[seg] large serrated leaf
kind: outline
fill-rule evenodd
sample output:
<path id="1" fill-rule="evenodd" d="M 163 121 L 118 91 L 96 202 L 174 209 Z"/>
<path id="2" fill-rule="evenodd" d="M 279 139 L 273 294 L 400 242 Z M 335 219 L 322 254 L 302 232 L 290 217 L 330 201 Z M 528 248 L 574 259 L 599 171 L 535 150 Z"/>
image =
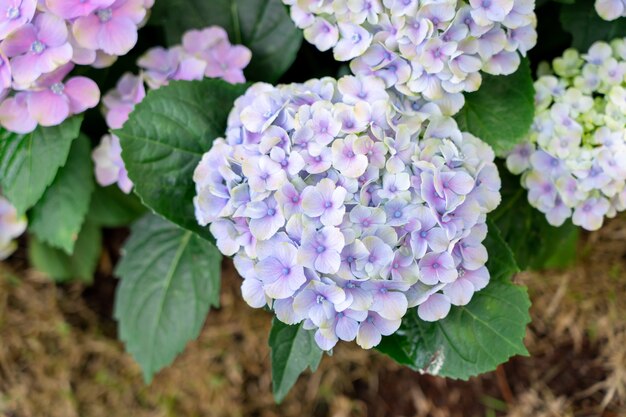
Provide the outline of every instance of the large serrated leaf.
<path id="1" fill-rule="evenodd" d="M 523 59 L 517 71 L 509 76 L 496 76 L 483 74 L 483 81 L 479 90 L 465 95 L 465 105 L 455 117 L 461 129 L 471 133 L 488 143 L 498 155 L 503 155 L 509 151 L 527 135 L 532 123 L 534 115 L 534 88 L 528 60 Z"/>
<path id="2" fill-rule="evenodd" d="M 294 325 L 287 325 L 274 318 L 269 338 L 269 344 L 271 348 L 272 382 L 274 397 L 277 402 L 281 402 L 298 379 L 299 375 L 307 369 L 316 370 L 321 360 L 323 352 L 316 344 L 313 331 L 303 329 L 302 324 Z"/>
<path id="3" fill-rule="evenodd" d="M 190 29 L 198 29 L 213 25 L 226 29 L 232 44 L 245 44 L 252 52 L 252 61 L 245 71 L 247 79 L 275 83 L 293 62 L 302 42 L 302 33 L 295 26 L 288 14 L 286 8 L 280 0 L 167 0 L 156 3 L 154 21 L 159 23 L 164 27 L 169 45 L 180 44 L 183 33 Z"/>
<path id="4" fill-rule="evenodd" d="M 385 337 L 377 349 L 395 359 L 399 356 L 399 362 L 409 366 L 413 369 L 430 374 L 465 380 L 472 376 L 493 370 L 514 355 L 527 355 L 528 353 L 523 343 L 527 324 L 531 321 L 528 311 L 530 304 L 526 288 L 500 281 L 492 281 L 488 287 L 475 294 L 469 305 L 462 307 L 453 307 L 446 319 L 433 323 L 425 322 L 418 318 L 415 310 L 411 310 L 404 319 L 400 330 L 392 336 Z"/>
<path id="5" fill-rule="evenodd" d="M 172 362 L 190 340 L 198 336 L 210 307 L 219 305 L 220 273 L 221 255 L 211 243 L 154 215 L 147 215 L 133 225 L 131 236 L 123 248 L 123 256 L 114 273 L 121 278 L 116 295 L 114 314 L 119 323 L 119 334 L 128 351 L 141 366 L 145 380 L 149 382 L 155 373 Z"/>
<path id="6" fill-rule="evenodd" d="M 89 208 L 91 196 L 95 186 L 93 175 L 93 166 L 90 155 L 91 150 L 89 140 L 86 136 L 82 135 L 72 145 L 67 162 L 59 171 L 54 181 L 48 188 L 38 203 L 33 207 L 30 217 L 29 231 L 41 241 L 51 246 L 61 249 L 68 255 L 72 254 L 82 225 Z"/>
<path id="7" fill-rule="evenodd" d="M 31 133 L 24 135 L 20 135 L 1 130 L 0 135 L 0 183 L 4 194 L 16 208 L 20 214 L 24 213 L 37 202 L 54 179 L 59 168 L 65 164 L 73 140 L 78 137 L 83 117 L 74 117 L 56 127 L 39 127 Z"/>
<path id="8" fill-rule="evenodd" d="M 179 81 L 157 90 L 153 90 L 136 108 L 121 130 L 115 131 L 121 140 L 123 158 L 130 177 L 135 185 L 135 193 L 141 198 L 143 203 L 167 219 L 208 239 L 212 239 L 208 228 L 199 226 L 195 220 L 193 202 L 195 187 L 193 180 L 193 173 L 203 154 L 209 150 L 214 139 L 223 135 L 225 131 L 227 118 L 235 99 L 245 91 L 246 85 L 232 85 L 220 80 L 207 80 L 190 82 Z"/>

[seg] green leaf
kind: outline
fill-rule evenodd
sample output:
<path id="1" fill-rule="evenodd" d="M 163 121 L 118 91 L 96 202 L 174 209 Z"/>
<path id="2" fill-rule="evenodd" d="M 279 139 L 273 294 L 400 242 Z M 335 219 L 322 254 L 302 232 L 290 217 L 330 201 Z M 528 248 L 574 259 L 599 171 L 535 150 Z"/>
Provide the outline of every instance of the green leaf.
<path id="1" fill-rule="evenodd" d="M 89 218 L 98 224 L 104 227 L 120 227 L 129 225 L 143 215 L 147 211 L 146 207 L 142 205 L 138 197 L 133 194 L 125 194 L 115 185 L 107 187 L 97 187 L 92 196 L 91 205 L 89 212 Z"/>
<path id="2" fill-rule="evenodd" d="M 1 130 L 0 135 L 0 183 L 4 194 L 22 215 L 40 199 L 46 189 L 54 179 L 59 168 L 65 164 L 73 140 L 78 137 L 83 117 L 74 117 L 55 127 L 39 127 L 32 133 L 25 135 L 20 135 Z"/>
<path id="3" fill-rule="evenodd" d="M 202 81 L 189 82 L 185 81 L 173 82 L 162 88 L 150 91 L 147 96 L 136 108 L 122 129 L 115 132 L 121 139 L 123 158 L 130 177 L 135 186 L 135 192 L 141 199 L 143 203 L 165 218 L 208 239 L 212 239 L 208 228 L 199 226 L 195 219 L 193 201 L 195 194 L 195 185 L 193 181 L 193 173 L 203 154 L 209 150 L 214 139 L 223 135 L 226 128 L 226 121 L 234 100 L 245 91 L 246 85 L 232 85 L 220 80 L 206 79 Z"/>
<path id="4" fill-rule="evenodd" d="M 488 228 L 488 235 L 483 243 L 487 250 L 489 257 L 486 265 L 490 273 L 490 279 L 493 281 L 510 281 L 511 277 L 520 271 L 513 252 L 503 238 L 499 229 L 489 218 L 487 222 Z"/>
<path id="5" fill-rule="evenodd" d="M 54 248 L 39 240 L 33 234 L 29 238 L 29 259 L 31 264 L 38 270 L 48 275 L 57 282 L 65 282 L 77 279 L 88 283 L 92 282 L 101 252 L 102 242 L 101 229 L 92 222 L 86 221 L 83 225 L 79 235 L 74 253 L 70 255 L 59 249 Z"/>
<path id="6" fill-rule="evenodd" d="M 93 167 L 90 154 L 91 150 L 89 139 L 82 134 L 78 139 L 74 141 L 69 154 L 66 165 L 59 170 L 55 179 L 32 210 L 29 229 L 39 240 L 51 246 L 64 250 L 68 255 L 72 254 L 82 224 L 88 211 L 92 192 L 95 186 L 93 176 Z"/>
<path id="7" fill-rule="evenodd" d="M 564 30 L 570 33 L 573 37 L 573 41 L 572 46 L 581 52 L 586 52 L 591 45 L 597 41 L 610 41 L 614 39 L 626 36 L 626 18 L 622 17 L 610 22 L 602 19 L 597 13 L 594 6 L 594 0 L 577 0 L 570 5 L 563 5 L 561 11 L 560 20 Z"/>
<path id="8" fill-rule="evenodd" d="M 145 380 L 149 383 L 155 373 L 172 362 L 185 347 L 188 342 L 198 336 L 210 307 L 219 305 L 220 273 L 221 255 L 211 243 L 154 215 L 147 215 L 133 225 L 131 236 L 123 248 L 123 256 L 114 273 L 122 279 L 116 293 L 114 314 L 119 323 L 119 334 L 128 351 L 141 366 Z"/>
<path id="9" fill-rule="evenodd" d="M 315 372 L 321 360 L 323 352 L 316 344 L 313 331 L 303 329 L 302 324 L 296 325 L 287 325 L 274 318 L 269 338 L 269 343 L 271 350 L 272 382 L 274 397 L 277 402 L 281 402 L 298 379 L 299 375 L 308 368 Z"/>
<path id="10" fill-rule="evenodd" d="M 508 76 L 496 76 L 483 74 L 483 81 L 479 90 L 465 95 L 465 105 L 455 117 L 461 129 L 470 132 L 492 146 L 497 155 L 501 155 L 509 151 L 526 136 L 531 126 L 534 116 L 534 88 L 528 60 L 523 59 L 519 68 L 516 72 Z"/>
<path id="11" fill-rule="evenodd" d="M 552 226 L 547 222 L 545 215 L 530 205 L 527 198 L 527 191 L 521 187 L 519 176 L 514 176 L 505 168 L 500 165 L 499 169 L 502 182 L 502 204 L 489 216 L 492 222 L 497 225 L 504 240 L 511 249 L 519 266 L 523 270 L 527 269 L 562 268 L 569 266 L 576 260 L 576 252 L 579 235 L 578 229 L 569 221 L 559 228 Z"/>
<path id="12" fill-rule="evenodd" d="M 214 25 L 224 28 L 228 33 L 231 44 L 245 44 L 252 52 L 252 60 L 245 72 L 247 79 L 275 83 L 294 61 L 302 41 L 302 34 L 289 17 L 286 7 L 280 0 L 169 0 L 156 3 L 153 21 L 163 25 L 169 45 L 180 44 L 183 33 L 192 28 L 199 29 Z"/>
<path id="13" fill-rule="evenodd" d="M 514 355 L 527 355 L 528 353 L 523 343 L 527 324 L 531 321 L 528 312 L 530 304 L 526 288 L 518 286 L 502 281 L 492 281 L 487 287 L 475 294 L 469 305 L 462 307 L 453 307 L 447 318 L 434 323 L 425 322 L 419 319 L 415 310 L 411 310 L 403 320 L 400 330 L 392 336 L 385 337 L 377 349 L 382 352 L 420 372 L 447 377 L 466 380 L 470 377 L 493 370 Z"/>

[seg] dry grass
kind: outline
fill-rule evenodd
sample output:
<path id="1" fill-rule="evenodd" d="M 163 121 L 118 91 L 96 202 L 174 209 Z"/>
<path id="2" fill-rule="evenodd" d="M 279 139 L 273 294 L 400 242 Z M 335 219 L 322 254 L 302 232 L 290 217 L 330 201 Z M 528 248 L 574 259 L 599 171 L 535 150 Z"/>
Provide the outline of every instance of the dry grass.
<path id="1" fill-rule="evenodd" d="M 169 368 L 159 374 L 148 388 L 142 383 L 139 370 L 115 339 L 115 325 L 110 319 L 110 294 L 115 282 L 108 276 L 109 262 L 103 260 L 103 275 L 94 289 L 85 289 L 78 285 L 57 288 L 32 270 L 21 273 L 19 279 L 8 265 L 0 266 L 0 417 L 86 417 L 249 416 L 272 417 L 330 416 L 337 417 L 379 416 L 434 417 L 501 416 L 520 417 L 601 416 L 626 417 L 626 218 L 610 222 L 602 231 L 586 236 L 578 265 L 569 270 L 522 274 L 518 279 L 529 286 L 534 303 L 532 310 L 533 322 L 526 339 L 532 358 L 516 358 L 498 371 L 464 383 L 419 375 L 400 367 L 380 355 L 345 344 L 337 348 L 332 358 L 325 357 L 317 374 L 303 376 L 283 404 L 277 406 L 272 402 L 267 337 L 271 317 L 266 313 L 248 308 L 241 300 L 234 271 L 228 266 L 225 271 L 221 310 L 210 313 L 203 332 Z"/>

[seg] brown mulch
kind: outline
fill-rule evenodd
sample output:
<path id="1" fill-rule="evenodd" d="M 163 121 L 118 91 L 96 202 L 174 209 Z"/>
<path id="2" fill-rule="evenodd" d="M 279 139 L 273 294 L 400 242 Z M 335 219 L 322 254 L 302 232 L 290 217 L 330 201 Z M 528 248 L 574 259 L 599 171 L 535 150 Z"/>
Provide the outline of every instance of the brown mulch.
<path id="1" fill-rule="evenodd" d="M 516 279 L 528 286 L 534 303 L 531 311 L 533 318 L 526 341 L 532 357 L 515 358 L 495 372 L 463 382 L 422 375 L 401 367 L 374 351 L 363 351 L 353 344 L 341 344 L 331 357 L 325 357 L 317 373 L 303 375 L 281 406 L 273 404 L 267 336 L 270 324 L 270 314 L 247 307 L 239 295 L 239 279 L 230 265 L 225 265 L 221 309 L 211 312 L 199 340 L 192 342 L 174 364 L 160 373 L 149 387 L 143 384 L 139 369 L 115 338 L 115 324 L 111 318 L 112 296 L 116 281 L 109 274 L 116 254 L 104 253 L 99 275 L 92 288 L 78 284 L 55 286 L 37 272 L 25 269 L 23 254 L 0 266 L 0 417 L 76 417 L 260 416 L 264 417 L 355 416 L 458 417 L 485 416 L 536 417 L 585 416 L 626 417 L 626 218 L 610 221 L 601 231 L 584 236 L 577 265 L 569 270 L 520 274 Z"/>

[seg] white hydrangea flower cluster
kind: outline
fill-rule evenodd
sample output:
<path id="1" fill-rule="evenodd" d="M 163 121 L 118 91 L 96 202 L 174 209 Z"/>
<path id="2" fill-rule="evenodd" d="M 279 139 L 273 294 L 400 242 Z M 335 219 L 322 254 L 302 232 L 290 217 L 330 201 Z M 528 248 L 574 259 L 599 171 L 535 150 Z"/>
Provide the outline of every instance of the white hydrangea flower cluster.
<path id="1" fill-rule="evenodd" d="M 496 75 L 514 73 L 520 64 L 520 52 L 522 56 L 537 43 L 536 21 L 534 0 L 469 0 L 469 4 L 463 1 L 449 0 L 283 0 L 291 9 L 291 17 L 298 27 L 304 29 L 304 37 L 322 51 L 333 49 L 335 58 L 340 61 L 351 61 L 351 70 L 358 75 L 376 75 L 384 80 L 388 88 L 394 87 L 403 94 L 413 96 L 420 94 L 431 100 L 438 100 L 444 97 L 454 101 L 457 112 L 463 105 L 462 92 L 476 91 L 480 86 L 482 79 L 480 71 Z"/>
<path id="2" fill-rule="evenodd" d="M 542 75 L 536 82 L 536 114 L 531 133 L 526 142 L 519 145 L 507 156 L 507 167 L 513 174 L 522 174 L 522 185 L 529 190 L 528 197 L 531 204 L 545 214 L 549 223 L 557 227 L 572 216 L 573 223 L 589 230 L 596 230 L 602 226 L 604 217 L 613 217 L 619 211 L 626 210 L 626 39 L 618 39 L 610 43 L 595 42 L 586 54 L 581 55 L 571 48 L 553 62 L 554 75 Z"/>
<path id="3" fill-rule="evenodd" d="M 459 130 L 454 120 L 443 116 L 436 105 L 390 96 L 382 80 L 375 77 L 346 76 L 337 81 L 329 78 L 276 87 L 258 82 L 237 100 L 230 115 L 225 139 L 217 139 L 202 159 L 194 173 L 197 195 L 194 200 L 198 224 L 209 225 L 221 252 L 233 258 L 243 279 L 242 296 L 254 308 L 271 307 L 281 321 L 291 324 L 303 322 L 307 329 L 315 329 L 315 340 L 322 349 L 331 350 L 339 340 L 355 340 L 363 349 L 378 345 L 382 336 L 396 332 L 408 308 L 417 306 L 420 319 L 433 322 L 446 316 L 452 305 L 464 305 L 488 283 L 487 250 L 482 244 L 487 234 L 486 215 L 500 203 L 500 180 L 491 148 L 477 138 Z"/>
<path id="4" fill-rule="evenodd" d="M 27 226 L 26 216 L 18 216 L 15 207 L 4 197 L 0 195 L 0 260 L 3 260 L 9 257 L 17 248 L 16 238 L 23 234 Z"/>

